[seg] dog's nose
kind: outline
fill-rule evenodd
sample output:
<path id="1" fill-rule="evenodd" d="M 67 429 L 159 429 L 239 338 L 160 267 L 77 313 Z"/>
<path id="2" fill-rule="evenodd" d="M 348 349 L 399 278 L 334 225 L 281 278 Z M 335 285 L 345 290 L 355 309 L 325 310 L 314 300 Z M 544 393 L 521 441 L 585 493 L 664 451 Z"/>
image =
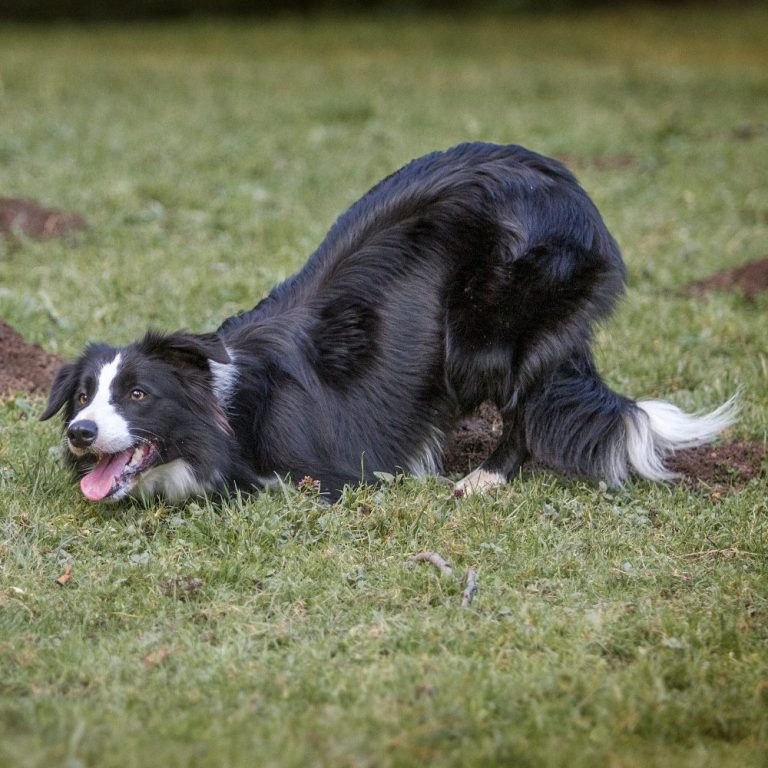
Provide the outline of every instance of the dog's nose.
<path id="1" fill-rule="evenodd" d="M 77 448 L 88 448 L 95 440 L 98 433 L 98 429 L 96 423 L 90 420 L 81 420 L 71 423 L 67 430 L 67 436 L 71 444 Z"/>

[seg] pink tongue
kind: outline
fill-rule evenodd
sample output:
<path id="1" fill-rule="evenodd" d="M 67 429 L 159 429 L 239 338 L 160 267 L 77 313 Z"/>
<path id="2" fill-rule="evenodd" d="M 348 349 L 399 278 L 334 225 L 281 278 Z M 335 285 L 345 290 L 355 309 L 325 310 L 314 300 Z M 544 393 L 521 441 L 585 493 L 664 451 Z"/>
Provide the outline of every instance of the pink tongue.
<path id="1" fill-rule="evenodd" d="M 90 473 L 84 476 L 81 480 L 80 486 L 83 493 L 89 500 L 100 500 L 106 497 L 112 489 L 114 480 L 120 476 L 133 455 L 133 448 L 123 452 L 106 456 L 101 459 Z"/>

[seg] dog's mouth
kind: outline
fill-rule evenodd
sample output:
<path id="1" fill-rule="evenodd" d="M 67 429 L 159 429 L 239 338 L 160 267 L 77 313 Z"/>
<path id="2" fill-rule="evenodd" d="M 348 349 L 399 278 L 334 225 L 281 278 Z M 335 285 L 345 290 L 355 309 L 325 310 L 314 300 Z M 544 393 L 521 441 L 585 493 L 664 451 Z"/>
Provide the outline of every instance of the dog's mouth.
<path id="1" fill-rule="evenodd" d="M 80 481 L 80 488 L 87 499 L 94 501 L 120 499 L 131 491 L 138 481 L 140 475 L 158 462 L 159 456 L 157 448 L 150 443 L 141 443 L 139 445 L 118 453 L 100 455 L 96 464 Z"/>

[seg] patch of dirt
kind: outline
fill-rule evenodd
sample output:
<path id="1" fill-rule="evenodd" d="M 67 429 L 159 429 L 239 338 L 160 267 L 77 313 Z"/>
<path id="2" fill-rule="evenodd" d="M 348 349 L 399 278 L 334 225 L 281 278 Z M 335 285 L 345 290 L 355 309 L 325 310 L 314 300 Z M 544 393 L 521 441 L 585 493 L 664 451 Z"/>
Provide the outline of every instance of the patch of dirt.
<path id="1" fill-rule="evenodd" d="M 482 404 L 474 414 L 461 420 L 454 434 L 446 447 L 443 473 L 464 475 L 479 465 L 494 449 L 502 433 L 502 420 L 497 410 L 490 402 Z"/>
<path id="2" fill-rule="evenodd" d="M 707 137 L 720 139 L 742 141 L 749 141 L 760 137 L 768 133 L 768 124 L 750 122 L 741 124 L 724 130 L 720 130 L 709 133 Z"/>
<path id="3" fill-rule="evenodd" d="M 766 470 L 766 446 L 757 442 L 733 442 L 729 443 L 702 446 L 676 454 L 667 461 L 669 468 L 682 475 L 680 482 L 690 486 L 700 482 L 721 488 L 735 489 L 764 474 Z"/>
<path id="4" fill-rule="evenodd" d="M 47 394 L 56 371 L 63 361 L 58 357 L 47 352 L 37 345 L 28 343 L 9 325 L 0 319 L 0 399 L 4 399 L 17 391 L 24 391 L 32 393 Z"/>
<path id="5" fill-rule="evenodd" d="M 740 290 L 748 299 L 754 299 L 758 293 L 768 291 L 768 257 L 744 264 L 736 268 L 714 274 L 707 278 L 688 284 L 685 289 L 686 293 L 693 295 L 703 295 L 713 290 Z"/>
<path id="6" fill-rule="evenodd" d="M 46 239 L 61 236 L 71 231 L 87 228 L 87 223 L 84 217 L 78 214 L 44 207 L 34 201 L 14 198 L 0 198 L 0 235 L 13 236 L 22 236 L 35 239 Z"/>
<path id="7" fill-rule="evenodd" d="M 768 132 L 768 125 L 751 123 L 746 123 L 732 128 L 730 134 L 731 138 L 742 141 L 755 139 L 763 135 Z"/>

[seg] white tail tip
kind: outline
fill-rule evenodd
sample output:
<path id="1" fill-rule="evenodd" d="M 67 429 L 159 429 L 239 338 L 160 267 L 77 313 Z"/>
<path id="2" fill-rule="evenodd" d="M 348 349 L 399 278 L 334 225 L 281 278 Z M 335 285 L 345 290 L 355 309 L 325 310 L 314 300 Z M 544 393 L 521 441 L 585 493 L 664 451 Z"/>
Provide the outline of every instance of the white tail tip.
<path id="1" fill-rule="evenodd" d="M 700 414 L 688 414 L 669 402 L 658 400 L 643 400 L 636 403 L 637 409 L 628 414 L 626 419 L 627 433 L 627 451 L 629 462 L 634 470 L 642 477 L 656 482 L 675 478 L 676 474 L 665 467 L 664 460 L 668 455 L 676 451 L 706 444 L 727 428 L 735 421 L 738 411 L 738 396 L 734 395 L 725 403 L 710 413 Z"/>

